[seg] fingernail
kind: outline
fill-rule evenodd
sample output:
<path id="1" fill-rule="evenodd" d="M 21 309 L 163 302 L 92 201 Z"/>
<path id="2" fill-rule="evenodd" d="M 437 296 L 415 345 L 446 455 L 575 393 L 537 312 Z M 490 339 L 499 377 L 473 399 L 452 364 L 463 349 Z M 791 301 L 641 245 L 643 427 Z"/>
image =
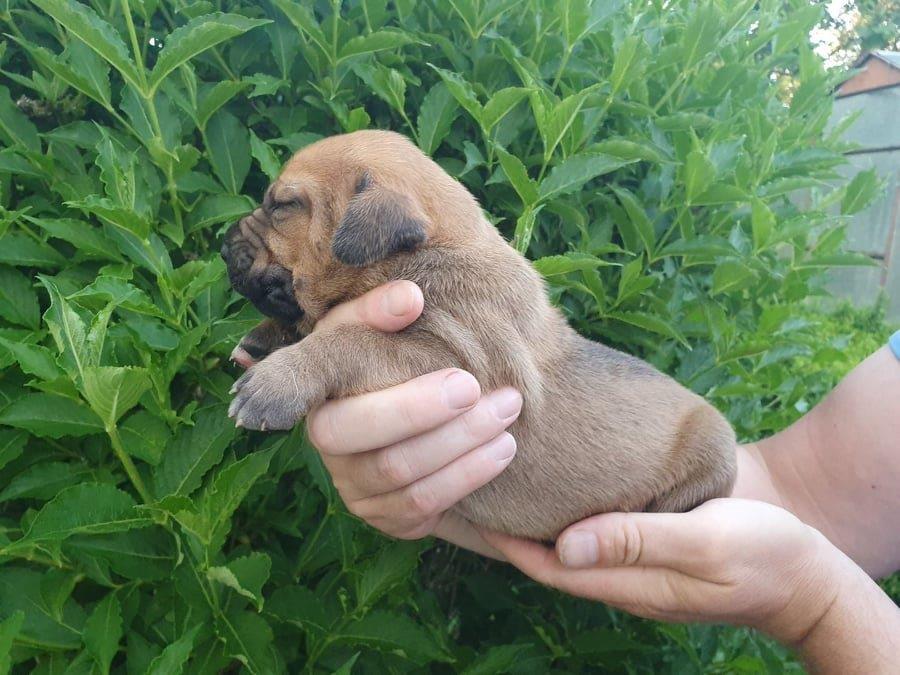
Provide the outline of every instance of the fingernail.
<path id="1" fill-rule="evenodd" d="M 589 532 L 576 530 L 566 535 L 560 543 L 558 552 L 560 560 L 564 566 L 572 568 L 581 568 L 596 565 L 599 560 L 599 550 L 596 536 Z"/>
<path id="2" fill-rule="evenodd" d="M 406 284 L 399 282 L 395 282 L 386 292 L 382 300 L 382 306 L 385 311 L 391 315 L 397 317 L 401 317 L 405 315 L 410 311 L 412 303 L 412 297 Z"/>
<path id="3" fill-rule="evenodd" d="M 522 397 L 520 393 L 513 389 L 504 389 L 492 393 L 491 396 L 493 407 L 498 418 L 505 421 L 515 416 L 521 411 L 522 403 Z"/>
<path id="4" fill-rule="evenodd" d="M 476 379 L 471 375 L 462 371 L 454 371 L 447 376 L 444 381 L 444 392 L 445 400 L 448 406 L 453 409 L 460 409 L 467 408 L 474 404 L 478 399 L 480 395 L 480 388 Z"/>
<path id="5" fill-rule="evenodd" d="M 510 434 L 504 433 L 488 443 L 485 447 L 486 452 L 492 459 L 498 463 L 507 463 L 515 456 L 517 447 L 514 437 Z"/>

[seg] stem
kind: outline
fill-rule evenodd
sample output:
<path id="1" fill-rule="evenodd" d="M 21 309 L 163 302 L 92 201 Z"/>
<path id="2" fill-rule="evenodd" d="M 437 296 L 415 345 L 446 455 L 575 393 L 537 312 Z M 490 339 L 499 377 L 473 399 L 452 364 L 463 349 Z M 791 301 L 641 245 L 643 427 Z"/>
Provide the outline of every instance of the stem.
<path id="1" fill-rule="evenodd" d="M 122 465 L 132 484 L 145 504 L 153 501 L 152 498 L 134 464 L 129 455 L 125 452 L 118 434 L 117 428 L 114 424 L 106 429 L 107 434 L 109 438 L 114 452 Z"/>
<path id="2" fill-rule="evenodd" d="M 127 26 L 137 69 L 138 76 L 143 89 L 142 94 L 146 97 L 147 83 L 144 62 L 142 58 L 142 53 L 133 21 L 128 0 L 121 0 L 122 9 Z"/>

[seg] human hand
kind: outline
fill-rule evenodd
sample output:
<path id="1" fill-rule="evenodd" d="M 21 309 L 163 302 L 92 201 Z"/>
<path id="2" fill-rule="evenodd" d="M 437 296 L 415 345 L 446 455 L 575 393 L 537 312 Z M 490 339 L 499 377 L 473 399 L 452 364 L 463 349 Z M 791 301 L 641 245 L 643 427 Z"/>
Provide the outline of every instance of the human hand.
<path id="1" fill-rule="evenodd" d="M 508 388 L 482 395 L 475 377 L 457 368 L 431 373 L 382 391 L 328 402 L 307 415 L 307 429 L 311 442 L 319 451 L 348 510 L 387 535 L 408 539 L 434 535 L 488 556 L 499 557 L 499 553 L 486 544 L 469 522 L 449 510 L 455 503 L 499 474 L 510 463 L 516 451 L 515 439 L 504 430 L 517 418 L 523 402 L 520 393 Z M 338 306 L 316 324 L 316 330 L 346 323 L 362 323 L 386 332 L 399 331 L 417 319 L 425 305 L 420 289 L 410 281 L 399 281 L 379 287 L 361 297 Z"/>
<path id="2" fill-rule="evenodd" d="M 784 510 L 766 503 L 740 499 L 714 499 L 687 513 L 612 513 L 592 517 L 568 527 L 558 538 L 555 550 L 536 543 L 485 531 L 484 538 L 504 554 L 511 563 L 537 581 L 580 597 L 602 601 L 643 617 L 669 621 L 727 622 L 755 627 L 790 645 L 803 639 L 824 615 L 837 595 L 848 560 L 818 532 Z"/>

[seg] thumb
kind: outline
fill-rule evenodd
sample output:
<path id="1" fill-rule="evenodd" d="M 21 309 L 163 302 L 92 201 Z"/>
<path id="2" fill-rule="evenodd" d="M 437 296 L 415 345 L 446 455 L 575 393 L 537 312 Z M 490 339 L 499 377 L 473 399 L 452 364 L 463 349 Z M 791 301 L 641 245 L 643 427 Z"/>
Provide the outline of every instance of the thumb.
<path id="1" fill-rule="evenodd" d="M 644 513 L 610 513 L 592 517 L 568 527 L 557 539 L 556 550 L 561 563 L 568 568 L 637 566 L 672 567 L 683 569 L 702 551 L 708 547 L 708 536 L 700 526 L 694 514 Z"/>
<path id="2" fill-rule="evenodd" d="M 397 280 L 380 286 L 359 297 L 336 306 L 317 322 L 315 329 L 330 328 L 343 324 L 363 324 L 380 331 L 395 332 L 403 329 L 415 321 L 423 311 L 425 301 L 421 290 L 413 281 Z"/>

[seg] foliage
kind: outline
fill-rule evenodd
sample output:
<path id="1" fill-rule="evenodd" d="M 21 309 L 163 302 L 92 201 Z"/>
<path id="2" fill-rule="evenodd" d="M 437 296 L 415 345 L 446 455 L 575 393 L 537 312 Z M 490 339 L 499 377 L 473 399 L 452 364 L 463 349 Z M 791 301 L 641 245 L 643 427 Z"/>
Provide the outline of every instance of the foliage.
<path id="1" fill-rule="evenodd" d="M 79 673 L 325 672 L 542 672 L 548 671 L 721 672 L 798 669 L 783 650 L 747 630 L 651 623 L 540 588 L 509 570 L 444 546 L 385 540 L 347 515 L 301 429 L 289 434 L 237 434 L 223 414 L 235 371 L 226 356 L 259 316 L 230 290 L 217 254 L 222 229 L 253 205 L 288 153 L 324 135 L 372 126 L 405 132 L 470 188 L 518 249 L 536 260 L 557 302 L 580 331 L 648 358 L 724 409 L 745 439 L 778 430 L 812 404 L 848 366 L 843 350 L 858 341 L 857 326 L 825 339 L 806 298 L 821 295 L 823 270 L 865 261 L 841 250 L 845 217 L 862 209 L 879 187 L 871 172 L 837 185 L 835 168 L 842 163 L 840 131 L 825 132 L 835 77 L 825 71 L 805 40 L 820 11 L 804 2 L 473 0 L 416 3 L 410 0 L 228 2 L 11 0 L 1 14 L 9 38 L 0 48 L 0 276 L 0 503 L 0 670 Z M 788 68 L 798 79 L 792 101 L 781 100 L 769 74 Z"/>

